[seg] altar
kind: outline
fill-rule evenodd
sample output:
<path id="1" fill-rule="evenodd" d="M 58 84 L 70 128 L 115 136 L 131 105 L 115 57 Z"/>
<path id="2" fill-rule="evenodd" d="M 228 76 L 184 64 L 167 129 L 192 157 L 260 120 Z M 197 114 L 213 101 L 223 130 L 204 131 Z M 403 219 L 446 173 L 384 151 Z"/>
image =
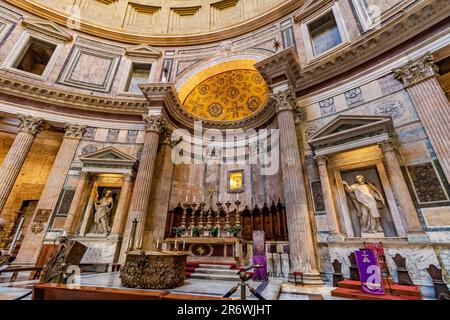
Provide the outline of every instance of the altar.
<path id="1" fill-rule="evenodd" d="M 183 252 L 189 252 L 188 261 L 201 261 L 213 263 L 235 263 L 237 259 L 241 256 L 242 247 L 242 243 L 238 238 L 232 237 L 177 237 L 175 238 L 168 238 L 163 241 L 162 246 L 165 250 Z"/>

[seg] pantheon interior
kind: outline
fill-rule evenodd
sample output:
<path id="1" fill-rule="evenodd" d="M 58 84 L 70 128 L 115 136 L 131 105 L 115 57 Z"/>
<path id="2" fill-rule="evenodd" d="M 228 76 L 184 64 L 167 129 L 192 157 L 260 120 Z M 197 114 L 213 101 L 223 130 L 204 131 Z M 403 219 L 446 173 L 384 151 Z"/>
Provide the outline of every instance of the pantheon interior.
<path id="1" fill-rule="evenodd" d="M 113 297 L 155 299 L 235 299 L 300 300 L 364 299 L 450 299 L 450 35 L 450 0 L 5 0 L 0 2 L 0 300 L 105 299 Z M 358 252 L 374 254 L 385 296 L 367 294 Z M 246 283 L 242 291 L 232 289 L 240 281 Z"/>

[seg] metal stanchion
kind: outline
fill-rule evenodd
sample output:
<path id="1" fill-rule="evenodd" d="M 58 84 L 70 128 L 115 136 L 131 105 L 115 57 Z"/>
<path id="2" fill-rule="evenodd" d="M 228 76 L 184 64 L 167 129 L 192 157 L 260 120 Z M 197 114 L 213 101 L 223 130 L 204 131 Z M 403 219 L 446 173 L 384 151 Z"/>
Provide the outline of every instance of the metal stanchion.
<path id="1" fill-rule="evenodd" d="M 245 269 L 241 269 L 237 274 L 239 275 L 240 279 L 240 280 L 237 285 L 232 288 L 222 297 L 227 298 L 228 298 L 236 292 L 239 287 L 241 288 L 241 300 L 246 300 L 246 288 L 248 287 L 250 291 L 257 299 L 262 300 L 266 300 L 263 296 L 258 293 L 256 289 L 250 286 L 247 282 L 250 278 L 250 276 L 248 276 L 246 272 L 254 268 L 262 268 L 262 265 L 254 265 Z"/>

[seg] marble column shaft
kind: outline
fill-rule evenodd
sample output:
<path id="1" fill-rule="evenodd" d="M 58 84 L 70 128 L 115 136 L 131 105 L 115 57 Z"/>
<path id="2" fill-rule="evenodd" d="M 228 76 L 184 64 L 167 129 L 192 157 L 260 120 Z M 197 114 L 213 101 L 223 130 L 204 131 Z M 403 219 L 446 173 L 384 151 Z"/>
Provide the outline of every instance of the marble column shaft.
<path id="1" fill-rule="evenodd" d="M 396 153 L 391 141 L 385 141 L 379 144 L 379 145 L 384 155 L 387 168 L 390 175 L 390 180 L 397 197 L 400 206 L 404 216 L 407 227 L 408 233 L 419 233 L 423 232 L 412 198 L 402 173 Z"/>
<path id="2" fill-rule="evenodd" d="M 292 271 L 300 271 L 304 272 L 306 284 L 309 277 L 315 278 L 315 281 L 321 282 L 320 278 L 317 280 L 318 272 L 312 230 L 308 210 L 306 190 L 300 156 L 295 127 L 294 112 L 296 105 L 295 93 L 290 89 L 272 96 L 278 115 L 278 122 L 280 137 L 280 156 L 286 206 L 286 211 L 292 264 L 291 267 Z"/>
<path id="3" fill-rule="evenodd" d="M 118 235 L 122 235 L 123 231 L 125 225 L 127 213 L 127 207 L 130 193 L 132 189 L 132 184 L 133 176 L 130 174 L 126 174 L 124 177 L 124 182 L 121 191 L 120 196 L 117 207 L 113 224 L 111 234 Z"/>
<path id="4" fill-rule="evenodd" d="M 80 140 L 87 127 L 68 124 L 66 126 L 66 132 L 56 157 L 45 186 L 38 203 L 31 221 L 34 221 L 38 210 L 49 210 L 53 213 L 62 189 Z M 44 223 L 42 232 L 32 232 L 32 223 L 30 223 L 29 229 L 26 233 L 23 241 L 16 261 L 26 263 L 34 263 L 38 260 L 39 249 L 42 244 L 49 221 Z"/>
<path id="5" fill-rule="evenodd" d="M 74 235 L 76 232 L 81 219 L 81 208 L 83 195 L 85 191 L 86 185 L 89 180 L 89 173 L 85 172 L 81 172 L 80 177 L 71 205 L 69 209 L 68 215 L 65 221 L 64 230 L 70 235 Z"/>
<path id="6" fill-rule="evenodd" d="M 422 58 L 409 64 L 403 68 L 394 71 L 396 76 L 406 84 L 408 92 L 412 100 L 427 135 L 433 147 L 440 164 L 449 184 L 450 181 L 450 105 L 445 94 L 436 78 L 437 66 L 433 64 L 433 57 L 430 53 Z"/>
<path id="7" fill-rule="evenodd" d="M 156 158 L 159 142 L 159 137 L 161 129 L 165 126 L 165 122 L 162 116 L 149 115 L 151 116 L 145 116 L 144 119 L 147 123 L 146 134 L 144 140 L 144 146 L 142 152 L 133 193 L 130 205 L 129 216 L 127 224 L 127 232 L 131 232 L 131 227 L 132 221 L 137 220 L 134 248 L 142 248 L 142 244 L 145 226 L 146 218 L 149 207 L 151 189 Z M 123 240 L 127 241 L 131 235 L 130 234 Z M 122 244 L 127 246 L 127 243 Z"/>
<path id="8" fill-rule="evenodd" d="M 18 117 L 21 121 L 20 125 L 21 129 L 15 138 L 13 143 L 2 163 L 0 170 L 0 215 L 4 208 L 8 198 L 32 145 L 37 134 L 41 132 L 44 128 L 44 123 L 43 119 L 35 118 L 28 116 L 19 115 Z"/>
<path id="9" fill-rule="evenodd" d="M 327 163 L 327 156 L 318 156 L 316 159 L 317 161 L 321 184 L 324 200 L 325 208 L 327 213 L 328 223 L 330 234 L 340 234 L 337 214 L 333 199 L 332 191 L 328 174 Z"/>

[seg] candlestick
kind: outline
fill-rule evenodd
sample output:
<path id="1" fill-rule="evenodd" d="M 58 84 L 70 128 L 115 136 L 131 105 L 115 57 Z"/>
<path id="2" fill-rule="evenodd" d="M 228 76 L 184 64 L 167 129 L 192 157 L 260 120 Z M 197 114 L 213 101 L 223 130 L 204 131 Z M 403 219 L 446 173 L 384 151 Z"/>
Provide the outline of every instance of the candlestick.
<path id="1" fill-rule="evenodd" d="M 194 204 L 196 199 L 194 194 L 193 199 Z"/>
<path id="2" fill-rule="evenodd" d="M 156 245 L 156 249 L 159 249 L 159 237 L 158 237 Z"/>
<path id="3" fill-rule="evenodd" d="M 178 251 L 177 245 L 177 241 L 178 241 L 176 238 L 175 243 L 175 249 L 174 247 L 175 251 Z"/>
<path id="4" fill-rule="evenodd" d="M 185 203 L 189 202 L 188 201 L 188 195 L 186 195 L 186 198 Z"/>
<path id="5" fill-rule="evenodd" d="M 185 240 L 183 240 L 183 251 L 185 251 L 185 244 L 186 244 Z"/>

